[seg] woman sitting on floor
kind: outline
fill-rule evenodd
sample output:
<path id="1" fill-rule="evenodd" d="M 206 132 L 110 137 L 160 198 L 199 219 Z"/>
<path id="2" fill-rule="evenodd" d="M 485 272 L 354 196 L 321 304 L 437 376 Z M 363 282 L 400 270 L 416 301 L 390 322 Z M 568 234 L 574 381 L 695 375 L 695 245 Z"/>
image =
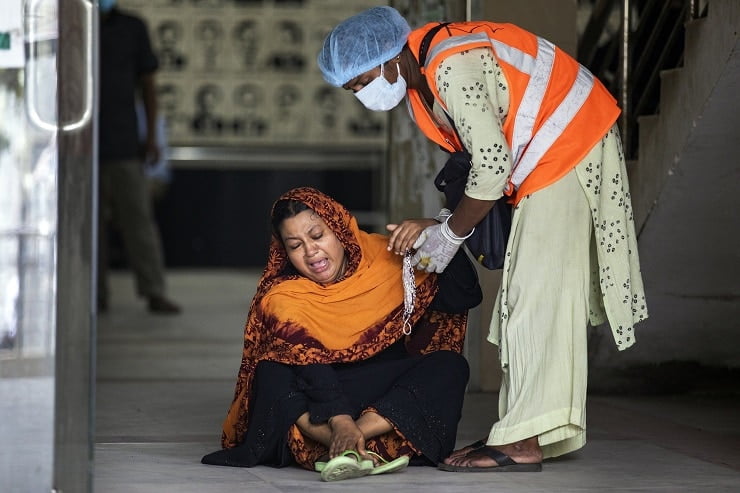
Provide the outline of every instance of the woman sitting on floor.
<path id="1" fill-rule="evenodd" d="M 268 261 L 252 302 L 245 329 L 243 354 L 234 397 L 223 426 L 222 449 L 202 458 L 205 464 L 251 467 L 260 464 L 280 467 L 296 463 L 307 469 L 321 471 L 323 480 L 330 481 L 397 470 L 407 465 L 435 465 L 453 451 L 469 369 L 462 354 L 468 309 L 480 302 L 481 294 L 474 269 L 463 253 L 456 258 L 456 265 L 439 275 L 407 268 L 406 285 L 416 286 L 413 310 L 403 308 L 414 290 L 403 289 L 403 258 L 387 250 L 387 237 L 360 231 L 355 218 L 340 204 L 313 188 L 297 188 L 279 197 L 272 210 L 273 233 Z M 468 296 L 460 298 L 461 288 Z"/>

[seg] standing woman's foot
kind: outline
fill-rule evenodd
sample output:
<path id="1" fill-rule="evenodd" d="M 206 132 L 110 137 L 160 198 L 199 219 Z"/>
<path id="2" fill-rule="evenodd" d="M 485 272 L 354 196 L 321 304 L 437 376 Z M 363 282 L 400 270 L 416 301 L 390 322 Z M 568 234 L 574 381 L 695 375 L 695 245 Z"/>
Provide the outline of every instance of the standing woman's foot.
<path id="1" fill-rule="evenodd" d="M 486 442 L 484 438 L 468 445 L 462 448 L 456 450 L 452 452 L 449 456 L 444 462 L 448 463 L 447 461 L 454 458 L 463 457 L 472 452 L 486 446 Z"/>
<path id="2" fill-rule="evenodd" d="M 455 466 L 459 468 L 494 468 L 503 465 L 498 463 L 492 456 L 497 454 L 486 453 L 488 449 L 494 449 L 507 456 L 516 464 L 540 464 L 542 461 L 542 452 L 536 436 L 528 439 L 510 444 L 492 447 L 486 446 L 476 450 L 472 450 L 465 455 L 452 455 L 444 460 L 444 464 Z"/>

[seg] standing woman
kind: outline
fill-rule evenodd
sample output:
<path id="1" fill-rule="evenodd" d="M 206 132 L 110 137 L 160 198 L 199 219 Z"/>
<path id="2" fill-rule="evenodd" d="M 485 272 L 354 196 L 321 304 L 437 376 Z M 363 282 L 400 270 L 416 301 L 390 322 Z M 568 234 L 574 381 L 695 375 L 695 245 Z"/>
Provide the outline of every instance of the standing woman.
<path id="1" fill-rule="evenodd" d="M 393 7 L 375 7 L 342 21 L 327 37 L 318 56 L 318 65 L 329 84 L 351 90 L 369 110 L 389 111 L 406 98 L 413 119 L 424 134 L 448 152 L 467 150 L 472 158 L 464 196 L 452 214 L 444 209 L 435 222 L 406 221 L 391 225 L 388 249 L 400 254 L 414 248 L 417 268 L 441 273 L 466 239 L 499 199 L 515 204 L 501 285 L 496 298 L 488 340 L 498 346 L 503 379 L 499 397 L 499 417 L 485 439 L 453 452 L 439 467 L 449 471 L 538 471 L 543 458 L 558 456 L 581 448 L 586 442 L 587 325 L 609 322 L 619 350 L 634 344 L 633 325 L 647 317 L 625 162 L 616 123 L 619 110 L 610 94 L 591 73 L 553 44 L 512 24 L 485 22 L 430 23 L 414 31 Z"/>

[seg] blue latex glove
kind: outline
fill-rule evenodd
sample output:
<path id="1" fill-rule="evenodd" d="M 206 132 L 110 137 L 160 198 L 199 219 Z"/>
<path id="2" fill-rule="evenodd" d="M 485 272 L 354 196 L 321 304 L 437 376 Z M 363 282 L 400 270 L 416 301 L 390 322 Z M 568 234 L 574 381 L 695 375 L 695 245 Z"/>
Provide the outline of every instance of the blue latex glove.
<path id="1" fill-rule="evenodd" d="M 412 264 L 416 265 L 416 269 L 440 273 L 445 269 L 467 237 L 458 237 L 452 232 L 447 224 L 450 216 L 448 216 L 445 221 L 440 224 L 427 227 L 421 233 L 419 237 L 412 247 L 417 250 L 412 259 Z"/>

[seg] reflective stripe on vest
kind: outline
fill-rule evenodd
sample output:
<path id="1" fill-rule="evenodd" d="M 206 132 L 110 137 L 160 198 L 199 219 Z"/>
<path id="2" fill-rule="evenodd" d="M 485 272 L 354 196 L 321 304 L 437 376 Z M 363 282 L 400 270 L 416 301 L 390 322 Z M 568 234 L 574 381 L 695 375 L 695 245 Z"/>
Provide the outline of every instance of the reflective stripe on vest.
<path id="1" fill-rule="evenodd" d="M 485 32 L 466 35 L 458 35 L 440 41 L 430 49 L 425 70 L 431 70 L 430 66 L 438 55 L 450 49 L 462 50 L 466 46 L 473 44 L 479 45 L 484 42 L 492 47 L 497 58 L 530 77 L 514 120 L 511 146 L 513 165 L 508 193 L 512 186 L 516 190 L 535 168 L 537 164 L 552 145 L 563 133 L 576 114 L 588 98 L 594 84 L 593 76 L 584 67 L 580 65 L 574 82 L 568 93 L 555 110 L 534 135 L 532 133 L 549 84 L 555 59 L 555 45 L 541 37 L 537 37 L 538 48 L 536 57 L 488 36 Z"/>

